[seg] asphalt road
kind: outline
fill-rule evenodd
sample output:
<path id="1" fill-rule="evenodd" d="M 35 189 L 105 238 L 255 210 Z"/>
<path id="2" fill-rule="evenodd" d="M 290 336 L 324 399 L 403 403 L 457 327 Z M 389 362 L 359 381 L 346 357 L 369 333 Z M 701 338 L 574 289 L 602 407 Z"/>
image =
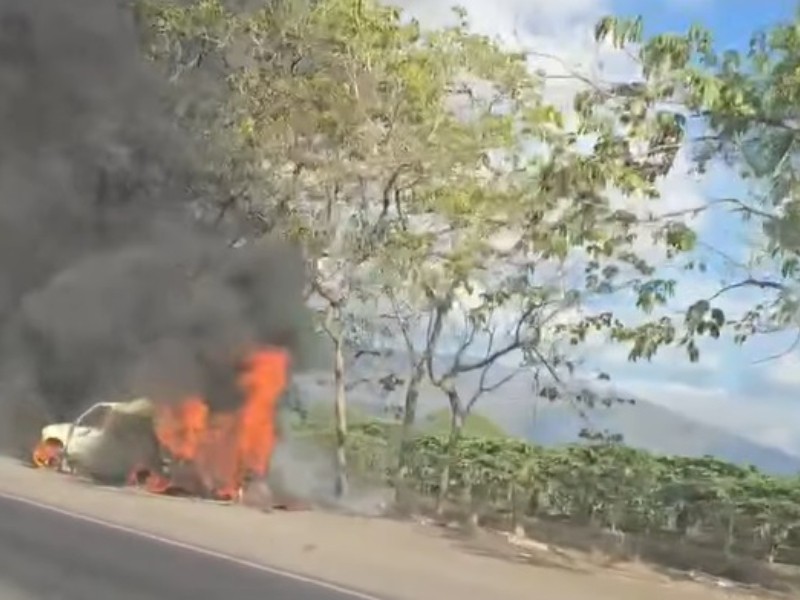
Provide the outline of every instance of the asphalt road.
<path id="1" fill-rule="evenodd" d="M 178 546 L 38 507 L 21 501 L 0 497 L 0 597 L 4 600 L 208 600 L 366 600 L 368 596 L 350 594 L 236 561 Z M 264 543 L 279 543 L 279 540 L 264 540 Z"/>

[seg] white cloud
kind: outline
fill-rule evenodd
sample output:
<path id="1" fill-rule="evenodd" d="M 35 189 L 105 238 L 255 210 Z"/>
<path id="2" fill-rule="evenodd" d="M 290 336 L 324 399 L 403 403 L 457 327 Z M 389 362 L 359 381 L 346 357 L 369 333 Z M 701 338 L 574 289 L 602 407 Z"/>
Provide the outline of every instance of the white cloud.
<path id="1" fill-rule="evenodd" d="M 794 389 L 795 390 L 800 389 L 800 354 L 794 352 L 770 362 L 766 364 L 765 375 L 765 380 L 770 384 L 784 388 Z"/>

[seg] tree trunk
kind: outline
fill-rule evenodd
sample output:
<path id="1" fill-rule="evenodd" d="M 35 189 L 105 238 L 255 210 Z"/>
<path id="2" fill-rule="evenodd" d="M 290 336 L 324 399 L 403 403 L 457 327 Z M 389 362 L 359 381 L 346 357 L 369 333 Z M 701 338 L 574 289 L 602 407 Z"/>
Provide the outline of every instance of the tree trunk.
<path id="1" fill-rule="evenodd" d="M 419 394 L 419 387 L 425 374 L 425 366 L 424 361 L 419 361 L 414 367 L 406 388 L 403 415 L 403 419 L 399 443 L 398 463 L 394 478 L 395 492 L 395 502 L 397 506 L 402 508 L 407 504 L 406 499 L 407 486 L 405 482 L 411 457 L 413 428 L 415 423 Z"/>
<path id="2" fill-rule="evenodd" d="M 726 557 L 731 557 L 733 553 L 733 549 L 735 541 L 735 517 L 731 514 L 726 515 L 726 528 L 723 552 Z"/>
<path id="3" fill-rule="evenodd" d="M 461 406 L 457 391 L 454 389 L 446 389 L 451 410 L 451 417 L 449 437 L 443 467 L 441 473 L 435 511 L 437 515 L 442 516 L 444 511 L 444 505 L 449 489 L 451 467 L 456 455 L 457 448 L 463 428 L 465 416 Z"/>
<path id="4" fill-rule="evenodd" d="M 347 461 L 345 449 L 347 434 L 346 396 L 345 377 L 345 363 L 343 351 L 343 342 L 340 335 L 334 341 L 334 364 L 335 398 L 334 405 L 336 437 L 336 497 L 343 497 L 347 492 L 348 487 L 347 472 Z"/>
<path id="5" fill-rule="evenodd" d="M 481 487 L 470 485 L 467 491 L 465 489 L 465 499 L 469 508 L 469 513 L 467 521 L 468 526 L 472 529 L 477 529 L 480 523 L 480 513 L 483 506 L 484 497 L 483 499 L 484 490 Z"/>
<path id="6" fill-rule="evenodd" d="M 400 444 L 400 450 L 398 458 L 398 470 L 402 476 L 404 471 L 408 465 L 413 427 L 415 422 L 419 395 L 419 387 L 424 376 L 424 363 L 420 361 L 415 366 L 406 388 Z"/>
<path id="7" fill-rule="evenodd" d="M 516 483 L 512 483 L 510 489 L 511 521 L 511 529 L 516 537 L 525 537 L 525 531 L 523 522 L 525 514 L 525 505 L 524 501 L 525 495 L 525 490 L 521 486 Z"/>

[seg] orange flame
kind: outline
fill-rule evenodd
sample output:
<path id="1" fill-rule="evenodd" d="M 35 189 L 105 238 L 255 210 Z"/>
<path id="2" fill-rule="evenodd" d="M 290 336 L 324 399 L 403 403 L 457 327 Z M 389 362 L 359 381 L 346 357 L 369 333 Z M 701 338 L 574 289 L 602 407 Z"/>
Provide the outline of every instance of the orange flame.
<path id="1" fill-rule="evenodd" d="M 54 468 L 58 466 L 63 450 L 61 442 L 54 440 L 46 440 L 38 443 L 34 449 L 32 455 L 34 465 L 41 468 Z"/>
<path id="2" fill-rule="evenodd" d="M 179 482 L 176 468 L 169 478 L 155 473 L 149 474 L 146 483 L 147 490 L 163 494 L 173 488 L 207 494 L 223 499 L 234 499 L 248 477 L 259 477 L 266 474 L 276 441 L 276 412 L 278 401 L 287 384 L 289 369 L 289 355 L 281 349 L 261 349 L 250 356 L 238 381 L 239 387 L 244 397 L 244 404 L 234 412 L 212 413 L 203 397 L 189 397 L 179 404 L 158 405 L 155 418 L 155 432 L 160 443 L 178 465 L 189 466 L 196 485 L 200 485 L 203 490 L 188 490 L 185 482 Z M 138 479 L 140 472 L 134 472 L 131 478 Z"/>

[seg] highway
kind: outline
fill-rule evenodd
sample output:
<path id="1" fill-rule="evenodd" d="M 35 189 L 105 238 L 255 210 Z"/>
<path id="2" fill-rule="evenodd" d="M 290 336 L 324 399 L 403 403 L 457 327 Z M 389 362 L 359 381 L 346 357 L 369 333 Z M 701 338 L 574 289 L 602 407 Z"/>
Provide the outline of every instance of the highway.
<path id="1" fill-rule="evenodd" d="M 23 501 L 0 496 L 0 598 L 6 600 L 192 600 L 370 600 L 368 595 L 348 592 L 232 559 L 82 519 L 36 506 Z M 279 543 L 279 540 L 264 540 L 264 543 Z"/>

